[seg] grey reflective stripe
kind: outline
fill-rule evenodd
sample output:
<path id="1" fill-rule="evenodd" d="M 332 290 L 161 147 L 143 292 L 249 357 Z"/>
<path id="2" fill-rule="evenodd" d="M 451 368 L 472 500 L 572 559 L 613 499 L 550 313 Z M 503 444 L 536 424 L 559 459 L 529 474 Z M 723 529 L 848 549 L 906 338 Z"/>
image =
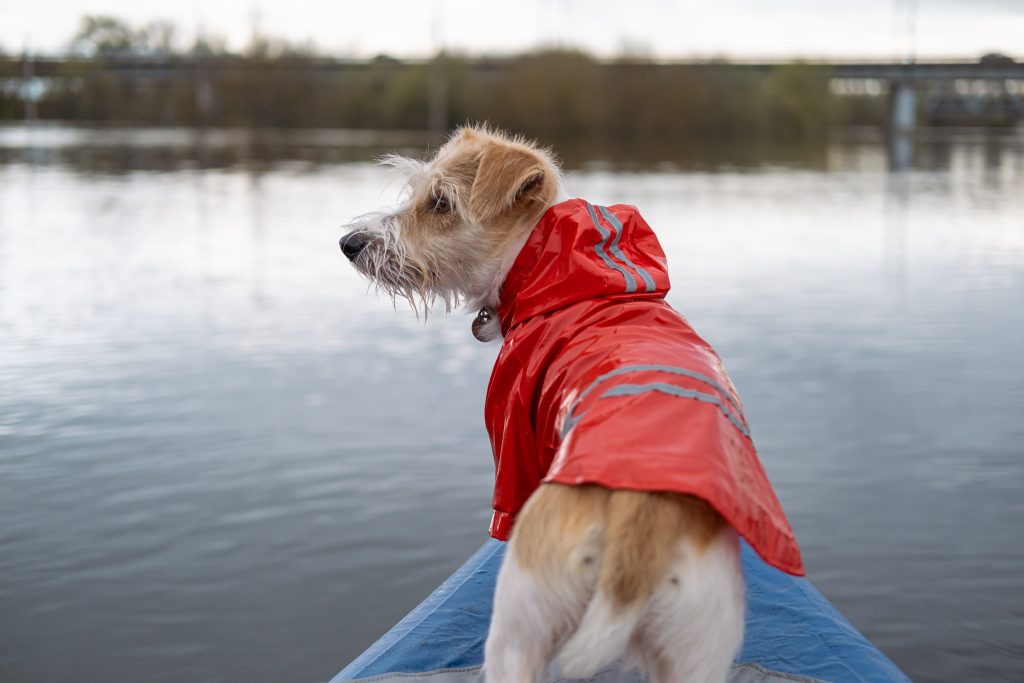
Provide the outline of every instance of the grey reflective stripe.
<path id="1" fill-rule="evenodd" d="M 711 387 L 720 393 L 727 400 L 742 419 L 742 410 L 730 391 L 708 376 L 685 368 L 658 364 L 637 364 L 617 368 L 601 375 L 594 379 L 578 396 L 571 406 L 562 427 L 561 433 L 562 439 L 572 429 L 582 416 L 573 417 L 576 408 L 593 389 L 606 380 L 628 373 L 641 372 L 658 372 L 683 376 L 699 381 Z"/>
<path id="2" fill-rule="evenodd" d="M 660 372 L 688 377 L 699 381 L 715 389 L 728 401 L 737 412 L 742 412 L 738 402 L 733 398 L 732 393 L 715 380 L 701 373 L 684 368 L 660 364 L 638 364 L 620 367 L 598 376 L 578 397 L 578 401 L 583 399 L 595 386 L 604 381 L 625 374 L 635 372 Z"/>
<path id="3" fill-rule="evenodd" d="M 655 284 L 653 279 L 649 273 L 644 269 L 634 264 L 620 249 L 618 245 L 622 232 L 623 226 L 616 216 L 613 215 L 607 207 L 598 207 L 600 212 L 616 231 L 616 235 L 610 248 L 613 255 L 621 261 L 636 271 L 645 284 L 647 293 L 655 291 Z"/>
<path id="4" fill-rule="evenodd" d="M 563 441 L 568 434 L 583 417 L 586 413 L 584 412 L 577 416 L 573 416 L 571 411 L 566 417 L 563 423 L 560 437 Z"/>
<path id="5" fill-rule="evenodd" d="M 654 391 L 677 397 L 690 398 L 717 406 L 726 418 L 745 436 L 750 437 L 750 431 L 717 396 L 679 387 L 661 382 L 645 384 L 625 384 L 612 387 L 599 398 L 635 395 Z"/>
<path id="6" fill-rule="evenodd" d="M 589 202 L 586 206 L 594 225 L 600 233 L 602 239 L 594 248 L 596 252 L 606 265 L 622 274 L 626 283 L 625 293 L 631 293 L 636 291 L 636 282 L 632 274 L 622 266 L 614 262 L 604 250 L 604 249 L 612 233 L 601 224 L 593 207 Z"/>

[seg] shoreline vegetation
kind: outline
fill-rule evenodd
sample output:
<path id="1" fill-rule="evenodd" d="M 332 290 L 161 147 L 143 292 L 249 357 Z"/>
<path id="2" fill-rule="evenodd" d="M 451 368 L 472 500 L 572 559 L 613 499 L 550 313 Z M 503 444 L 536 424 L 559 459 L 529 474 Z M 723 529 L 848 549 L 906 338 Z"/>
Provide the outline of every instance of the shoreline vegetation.
<path id="1" fill-rule="evenodd" d="M 604 61 L 579 51 L 544 49 L 512 57 L 482 58 L 443 53 L 424 61 L 402 61 L 383 55 L 363 62 L 327 58 L 310 47 L 258 36 L 242 52 L 229 52 L 220 40 L 200 40 L 188 48 L 177 47 L 175 26 L 165 21 L 134 27 L 114 17 L 86 16 L 62 59 L 25 60 L 19 55 L 0 56 L 0 121 L 24 120 L 26 69 L 31 70 L 31 117 L 70 123 L 133 125 L 441 131 L 467 121 L 485 121 L 546 141 L 596 140 L 654 144 L 768 139 L 792 142 L 821 140 L 830 126 L 884 125 L 886 100 L 876 95 L 840 96 L 831 91 L 828 66 L 792 62 L 757 71 L 723 61 L 700 64 L 662 63 L 628 56 Z"/>
<path id="2" fill-rule="evenodd" d="M 94 149 L 125 139 L 124 130 L 151 128 L 144 145 L 172 136 L 168 158 L 195 157 L 201 163 L 226 163 L 235 158 L 273 159 L 279 157 L 339 160 L 365 156 L 365 149 L 398 145 L 408 150 L 434 145 L 445 131 L 467 122 L 485 122 L 555 146 L 569 167 L 599 158 L 617 164 L 750 164 L 766 160 L 824 165 L 827 143 L 839 132 L 885 136 L 890 107 L 884 82 L 860 82 L 857 89 L 837 88 L 830 65 L 813 63 L 743 64 L 720 60 L 680 63 L 627 55 L 602 60 L 578 50 L 546 49 L 505 57 L 468 56 L 443 52 L 427 60 L 400 60 L 384 55 L 362 61 L 326 55 L 311 46 L 255 34 L 247 48 L 231 52 L 219 38 L 202 38 L 183 48 L 175 25 L 161 20 L 137 27 L 109 16 L 85 16 L 62 56 L 30 57 L 0 53 L 0 125 L 36 121 L 89 131 L 85 137 L 64 131 Z M 0 143 L 0 160 L 25 154 Z M 181 132 L 196 131 L 183 142 Z M 918 122 L 926 122 L 919 104 Z"/>

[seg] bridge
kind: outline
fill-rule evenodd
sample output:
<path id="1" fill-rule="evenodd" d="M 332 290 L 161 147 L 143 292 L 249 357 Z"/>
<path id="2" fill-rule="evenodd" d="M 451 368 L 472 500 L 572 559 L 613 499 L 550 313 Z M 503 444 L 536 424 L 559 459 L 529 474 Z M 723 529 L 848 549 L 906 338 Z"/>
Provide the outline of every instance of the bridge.
<path id="1" fill-rule="evenodd" d="M 832 91 L 840 95 L 886 96 L 889 100 L 889 131 L 898 135 L 912 134 L 918 122 L 918 98 L 922 101 L 923 117 L 928 124 L 987 123 L 1024 123 L 1024 63 L 999 55 L 988 55 L 977 61 L 919 61 L 911 63 L 856 61 L 808 62 L 830 70 Z M 47 80 L 73 78 L 86 67 L 99 67 L 104 73 L 128 84 L 173 84 L 193 88 L 200 107 L 212 106 L 211 78 L 215 75 L 258 68 L 258 62 L 238 56 L 171 55 L 167 56 L 113 56 L 92 60 L 49 58 L 21 58 L 19 73 L 6 78 L 7 89 L 16 81 L 29 115 L 33 97 Z M 380 60 L 355 60 L 304 56 L 293 60 L 279 59 L 274 61 L 275 72 L 293 70 L 327 76 L 348 70 L 364 69 Z M 745 71 L 766 75 L 776 68 L 793 62 L 751 62 L 690 61 L 686 62 L 656 62 L 657 66 L 680 67 L 699 72 Z M 496 77 L 516 63 L 516 58 L 478 58 L 470 62 L 470 68 L 485 77 Z M 426 64 L 431 60 L 404 60 L 395 64 Z"/>
<path id="2" fill-rule="evenodd" d="M 890 130 L 899 133 L 912 133 L 916 123 L 916 98 L 923 97 L 925 119 L 931 124 L 952 124 L 967 120 L 974 122 L 1024 122 L 1024 63 L 1018 63 L 1008 58 L 992 55 L 974 63 L 843 64 L 833 65 L 833 90 L 858 90 L 858 84 L 883 83 L 890 102 Z"/>

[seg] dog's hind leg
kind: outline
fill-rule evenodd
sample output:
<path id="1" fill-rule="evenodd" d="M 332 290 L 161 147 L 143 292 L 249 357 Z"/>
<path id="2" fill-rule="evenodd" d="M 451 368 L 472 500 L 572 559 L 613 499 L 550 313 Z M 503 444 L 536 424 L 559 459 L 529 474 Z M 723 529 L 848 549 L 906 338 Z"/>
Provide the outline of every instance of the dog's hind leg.
<path id="1" fill-rule="evenodd" d="M 510 555 L 505 560 L 500 571 L 494 602 L 494 610 L 485 649 L 484 678 L 485 683 L 538 683 L 542 681 L 555 644 L 558 605 L 553 602 L 543 583 Z"/>
<path id="2" fill-rule="evenodd" d="M 597 487 L 571 487 L 545 483 L 531 497 L 517 521 L 506 557 L 499 574 L 490 629 L 485 649 L 484 680 L 488 683 L 537 683 L 542 681 L 557 646 L 576 628 L 596 585 L 605 502 L 609 493 Z"/>

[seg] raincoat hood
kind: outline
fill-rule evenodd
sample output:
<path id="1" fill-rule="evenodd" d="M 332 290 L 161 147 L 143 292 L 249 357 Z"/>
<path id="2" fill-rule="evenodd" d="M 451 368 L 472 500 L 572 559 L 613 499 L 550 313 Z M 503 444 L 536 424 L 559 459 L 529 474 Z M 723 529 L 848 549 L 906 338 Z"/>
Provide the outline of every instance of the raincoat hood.
<path id="1" fill-rule="evenodd" d="M 527 319 L 585 300 L 599 298 L 664 298 L 670 287 L 666 257 L 656 236 L 634 207 L 618 206 L 612 209 L 592 205 L 582 199 L 571 199 L 551 207 L 541 218 L 514 262 L 501 289 L 498 311 L 504 336 L 509 329 Z"/>
<path id="2" fill-rule="evenodd" d="M 803 574 L 803 565 L 793 533 L 756 454 L 741 402 L 718 355 L 664 299 L 669 287 L 666 258 L 652 230 L 633 206 L 600 207 L 576 198 L 551 207 L 539 220 L 509 271 L 500 294 L 498 309 L 504 340 L 492 372 L 485 404 L 485 419 L 497 468 L 490 535 L 507 540 L 518 512 L 542 481 L 569 485 L 596 484 L 612 489 L 677 492 L 702 498 L 715 508 L 768 563 L 791 574 Z"/>

